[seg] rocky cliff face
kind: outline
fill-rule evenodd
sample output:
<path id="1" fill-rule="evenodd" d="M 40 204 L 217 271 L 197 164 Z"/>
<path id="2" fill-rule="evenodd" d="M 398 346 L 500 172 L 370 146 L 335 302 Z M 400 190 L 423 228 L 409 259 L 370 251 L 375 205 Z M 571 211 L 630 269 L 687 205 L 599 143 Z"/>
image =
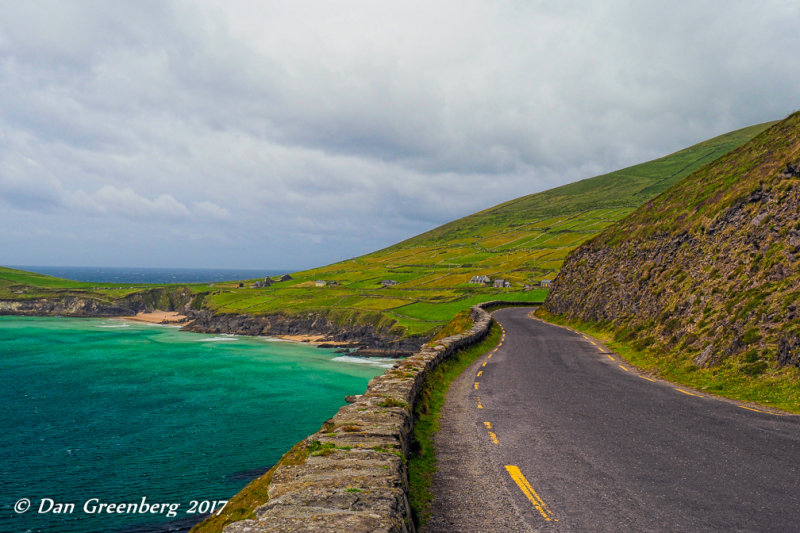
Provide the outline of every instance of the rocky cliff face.
<path id="1" fill-rule="evenodd" d="M 114 303 L 105 302 L 91 298 L 70 296 L 72 297 L 23 300 L 13 301 L 0 301 L 0 315 L 47 316 L 101 317 L 108 317 L 123 316 L 135 314 L 130 308 Z"/>
<path id="2" fill-rule="evenodd" d="M 400 337 L 379 331 L 373 326 L 365 324 L 342 325 L 329 320 L 324 314 L 312 313 L 293 315 L 274 314 L 261 316 L 238 314 L 213 314 L 208 311 L 193 311 L 188 313 L 191 321 L 184 329 L 191 331 L 205 333 L 224 333 L 244 335 L 323 335 L 329 342 L 352 343 L 360 348 L 358 355 L 386 356 L 395 357 L 409 355 L 417 351 L 426 339 L 422 337 Z"/>
<path id="3" fill-rule="evenodd" d="M 712 366 L 731 356 L 741 357 L 742 371 L 753 376 L 775 365 L 800 365 L 800 163 L 800 114 L 796 113 L 730 154 L 696 172 L 574 252 L 567 259 L 544 305 L 546 311 L 584 320 L 610 324 L 620 328 L 620 334 L 642 348 L 650 347 L 691 357 L 697 366 Z"/>
<path id="4" fill-rule="evenodd" d="M 119 299 L 110 301 L 103 300 L 96 297 L 73 294 L 69 294 L 58 297 L 39 298 L 18 300 L 0 300 L 0 315 L 49 316 L 98 317 L 132 316 L 139 312 L 159 309 L 169 311 L 185 311 L 190 308 L 193 298 L 191 291 L 185 287 L 172 287 L 147 290 L 131 294 Z"/>

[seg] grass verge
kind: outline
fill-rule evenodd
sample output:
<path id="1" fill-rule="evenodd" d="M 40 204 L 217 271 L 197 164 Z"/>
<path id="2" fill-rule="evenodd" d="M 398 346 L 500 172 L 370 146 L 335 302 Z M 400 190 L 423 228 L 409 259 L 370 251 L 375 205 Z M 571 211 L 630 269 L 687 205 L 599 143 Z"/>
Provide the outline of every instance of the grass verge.
<path id="1" fill-rule="evenodd" d="M 464 349 L 455 354 L 429 373 L 417 398 L 415 410 L 414 445 L 409 458 L 409 498 L 416 527 L 426 524 L 430 516 L 429 506 L 433 496 L 431 491 L 436 465 L 436 456 L 433 441 L 433 436 L 439 428 L 440 411 L 444 403 L 445 397 L 451 383 L 457 377 L 474 361 L 500 342 L 501 330 L 494 321 L 486 338 L 480 343 Z"/>
<path id="2" fill-rule="evenodd" d="M 707 368 L 700 368 L 676 348 L 669 352 L 658 351 L 636 346 L 636 340 L 620 340 L 625 332 L 618 328 L 601 324 L 568 319 L 539 309 L 535 314 L 541 318 L 556 325 L 568 326 L 597 338 L 631 364 L 646 372 L 666 380 L 691 387 L 709 394 L 800 414 L 800 375 L 794 367 L 772 367 L 755 377 L 747 374 L 747 361 L 740 357 L 728 357 L 719 365 Z"/>

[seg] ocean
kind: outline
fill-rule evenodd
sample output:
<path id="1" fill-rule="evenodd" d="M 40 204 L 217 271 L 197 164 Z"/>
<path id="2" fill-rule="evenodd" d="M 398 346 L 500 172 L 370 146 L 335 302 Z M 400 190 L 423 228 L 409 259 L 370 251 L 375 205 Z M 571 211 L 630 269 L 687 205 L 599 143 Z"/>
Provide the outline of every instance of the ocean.
<path id="1" fill-rule="evenodd" d="M 229 498 L 274 463 L 294 444 L 317 429 L 344 404 L 344 395 L 363 393 L 369 379 L 392 365 L 390 361 L 358 360 L 306 345 L 261 338 L 187 333 L 171 327 L 108 319 L 0 317 L 0 465 L 0 531 L 85 532 L 97 531 L 144 532 L 185 531 L 200 519 L 198 512 Z"/>
<path id="2" fill-rule="evenodd" d="M 214 269 L 192 268 L 90 267 L 79 267 L 14 265 L 9 267 L 23 270 L 78 281 L 112 283 L 152 283 L 156 284 L 173 283 L 209 283 L 260 278 L 267 276 L 278 276 L 289 272 L 285 270 L 263 269 Z"/>

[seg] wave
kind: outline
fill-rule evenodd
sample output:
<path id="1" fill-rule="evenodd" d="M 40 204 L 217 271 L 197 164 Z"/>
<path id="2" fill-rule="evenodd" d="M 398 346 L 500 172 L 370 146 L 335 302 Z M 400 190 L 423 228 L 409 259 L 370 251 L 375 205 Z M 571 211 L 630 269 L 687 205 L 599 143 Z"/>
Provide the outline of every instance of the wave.
<path id="1" fill-rule="evenodd" d="M 347 356 L 340 356 L 332 359 L 332 361 L 356 364 L 362 364 L 384 368 L 392 368 L 397 361 L 396 359 L 382 358 L 371 358 Z"/>
<path id="2" fill-rule="evenodd" d="M 235 341 L 238 339 L 234 336 L 216 336 L 218 337 L 205 338 L 201 339 L 197 339 L 197 342 L 226 342 Z"/>

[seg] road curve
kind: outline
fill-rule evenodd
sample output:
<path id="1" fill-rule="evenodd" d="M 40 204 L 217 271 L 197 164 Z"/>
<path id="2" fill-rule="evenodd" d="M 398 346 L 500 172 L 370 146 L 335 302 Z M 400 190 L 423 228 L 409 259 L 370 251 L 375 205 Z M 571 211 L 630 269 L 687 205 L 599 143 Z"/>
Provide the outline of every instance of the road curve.
<path id="1" fill-rule="evenodd" d="M 424 531 L 431 533 L 443 531 L 800 531 L 800 417 L 761 412 L 640 374 L 590 338 L 528 317 L 529 309 L 500 309 L 493 315 L 506 331 L 499 349 L 481 357 L 451 385 L 436 442 L 439 469 L 434 480 L 433 516 Z"/>

